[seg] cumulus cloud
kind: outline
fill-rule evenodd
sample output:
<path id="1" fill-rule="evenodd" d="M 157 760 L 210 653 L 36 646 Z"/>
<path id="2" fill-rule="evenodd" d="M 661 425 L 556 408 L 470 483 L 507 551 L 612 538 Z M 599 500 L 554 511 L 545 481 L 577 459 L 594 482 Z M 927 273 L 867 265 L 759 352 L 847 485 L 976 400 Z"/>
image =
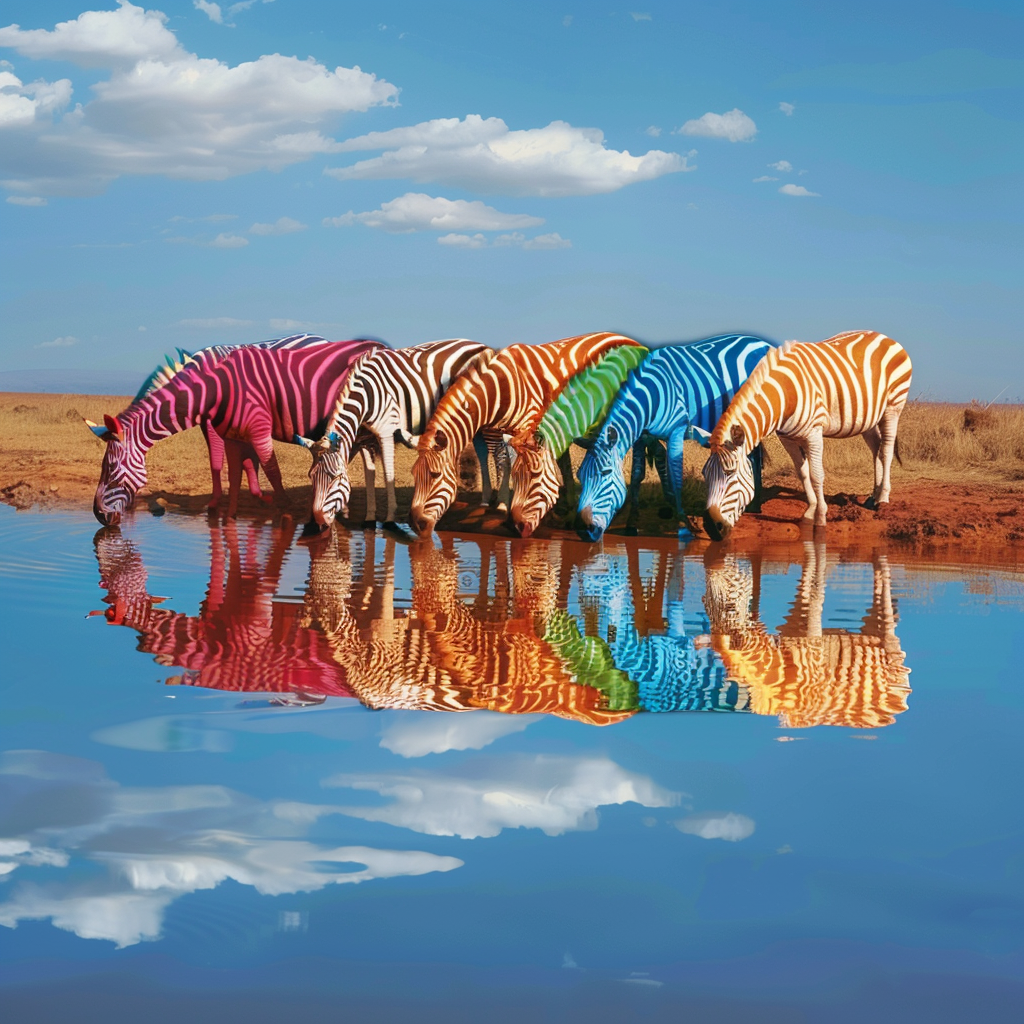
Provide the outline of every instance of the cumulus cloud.
<path id="1" fill-rule="evenodd" d="M 696 119 L 689 120 L 678 130 L 680 134 L 722 139 L 732 142 L 752 141 L 757 132 L 756 124 L 750 117 L 737 108 L 722 114 L 709 112 Z"/>
<path id="2" fill-rule="evenodd" d="M 733 812 L 723 813 L 716 812 L 691 815 L 674 823 L 681 832 L 698 836 L 704 839 L 717 839 L 734 842 L 748 838 L 755 830 L 755 822 L 747 816 Z"/>
<path id="3" fill-rule="evenodd" d="M 644 131 L 648 136 L 657 138 L 662 134 L 662 130 L 659 126 L 651 125 Z"/>
<path id="4" fill-rule="evenodd" d="M 207 15 L 212 22 L 219 24 L 223 24 L 223 15 L 219 4 L 208 2 L 208 0 L 194 0 L 193 6 Z"/>
<path id="5" fill-rule="evenodd" d="M 123 1 L 117 11 L 86 12 L 73 22 L 62 22 L 53 29 L 22 30 L 17 24 L 0 29 L 0 46 L 12 47 L 25 57 L 68 60 L 85 67 L 110 68 L 110 76 L 90 86 L 94 97 L 58 118 L 72 97 L 71 81 L 23 83 L 9 71 L 0 83 L 0 171 L 9 190 L 39 194 L 81 194 L 98 192 L 119 175 L 155 175 L 194 180 L 220 180 L 261 169 L 279 169 L 337 147 L 321 130 L 344 114 L 396 103 L 398 88 L 355 67 L 330 70 L 314 60 L 271 54 L 234 66 L 186 52 L 166 25 L 166 16 Z"/>
<path id="6" fill-rule="evenodd" d="M 753 179 L 754 183 L 766 182 L 771 181 L 779 181 L 778 177 L 765 175 L 763 175 Z"/>
<path id="7" fill-rule="evenodd" d="M 407 127 L 372 133 L 338 144 L 337 151 L 346 152 L 384 150 L 382 155 L 347 166 L 329 169 L 324 172 L 340 180 L 369 179 L 408 179 L 420 182 L 434 182 L 490 194 L 549 196 L 588 195 L 611 192 L 627 185 L 690 169 L 681 155 L 654 150 L 640 156 L 606 148 L 603 134 L 599 129 L 579 128 L 558 120 L 542 128 L 512 131 L 501 119 L 469 115 L 464 119 L 438 119 Z"/>
<path id="8" fill-rule="evenodd" d="M 210 247 L 217 248 L 239 248 L 249 245 L 249 240 L 241 236 L 227 233 L 221 233 L 208 243 Z"/>
<path id="9" fill-rule="evenodd" d="M 648 807 L 671 806 L 679 802 L 679 795 L 658 787 L 648 777 L 627 771 L 605 757 L 538 757 L 488 761 L 486 768 L 458 775 L 342 774 L 323 780 L 325 786 L 375 792 L 391 801 L 381 806 L 357 805 L 337 808 L 341 813 L 371 821 L 378 821 L 432 835 L 455 835 L 464 838 L 493 837 L 506 828 L 537 828 L 552 836 L 572 830 L 596 829 L 598 806 L 636 802 Z"/>
<path id="10" fill-rule="evenodd" d="M 179 320 L 177 326 L 192 329 L 219 329 L 255 326 L 255 321 L 228 317 L 216 317 L 214 318 L 195 318 Z"/>
<path id="11" fill-rule="evenodd" d="M 792 116 L 795 109 L 795 105 L 787 102 L 780 102 L 778 109 L 787 116 Z"/>
<path id="12" fill-rule="evenodd" d="M 6 202 L 15 205 L 30 207 L 41 207 L 47 205 L 47 199 L 37 196 L 17 196 L 13 195 L 6 198 Z"/>
<path id="13" fill-rule="evenodd" d="M 294 219 L 287 217 L 282 217 L 273 223 L 254 223 L 248 231 L 252 234 L 263 236 L 273 236 L 294 233 L 306 230 L 308 226 Z"/>
<path id="14" fill-rule="evenodd" d="M 317 813 L 279 815 L 276 806 L 217 785 L 128 788 L 109 780 L 96 763 L 39 751 L 6 752 L 0 761 L 0 827 L 6 838 L 0 846 L 0 871 L 15 882 L 8 899 L 0 905 L 0 925 L 13 928 L 22 920 L 50 919 L 54 925 L 85 938 L 105 939 L 121 947 L 159 938 L 166 908 L 186 893 L 215 887 L 228 878 L 268 895 L 315 891 L 330 885 L 454 870 L 463 861 L 414 850 L 392 850 L 353 846 L 332 847 L 296 837 L 296 831 L 316 819 Z M 18 883 L 37 866 L 49 869 L 36 884 Z M 53 878 L 54 869 L 72 868 L 67 879 Z"/>
<path id="15" fill-rule="evenodd" d="M 380 209 L 361 213 L 350 212 L 338 217 L 324 219 L 325 226 L 350 226 L 356 223 L 394 233 L 410 233 L 427 230 L 458 230 L 493 231 L 536 226 L 544 223 L 543 218 L 522 214 L 503 213 L 479 201 L 451 200 L 420 193 L 409 193 L 381 205 Z"/>
<path id="16" fill-rule="evenodd" d="M 791 172 L 793 170 L 793 166 L 788 160 L 781 160 L 776 162 L 768 164 L 768 167 L 777 171 L 785 173 Z"/>
<path id="17" fill-rule="evenodd" d="M 502 737 L 523 731 L 532 723 L 542 719 L 543 715 L 509 715 L 483 710 L 465 714 L 441 715 L 430 712 L 393 712 L 382 732 L 380 746 L 406 758 L 416 758 L 452 750 L 482 749 Z"/>
<path id="18" fill-rule="evenodd" d="M 438 244 L 456 248 L 475 249 L 490 247 L 519 247 L 530 250 L 545 250 L 571 248 L 571 240 L 562 238 L 557 232 L 528 238 L 521 233 L 515 232 L 510 234 L 500 235 L 491 241 L 481 233 L 470 235 L 455 233 L 447 234 L 438 238 Z"/>
<path id="19" fill-rule="evenodd" d="M 782 194 L 791 196 L 804 197 L 820 197 L 820 194 L 808 190 L 803 186 L 789 183 L 780 187 L 778 191 Z"/>
<path id="20" fill-rule="evenodd" d="M 69 335 L 55 338 L 53 340 L 40 343 L 37 347 L 41 348 L 48 347 L 67 347 L 75 345 L 79 343 L 79 338 Z"/>

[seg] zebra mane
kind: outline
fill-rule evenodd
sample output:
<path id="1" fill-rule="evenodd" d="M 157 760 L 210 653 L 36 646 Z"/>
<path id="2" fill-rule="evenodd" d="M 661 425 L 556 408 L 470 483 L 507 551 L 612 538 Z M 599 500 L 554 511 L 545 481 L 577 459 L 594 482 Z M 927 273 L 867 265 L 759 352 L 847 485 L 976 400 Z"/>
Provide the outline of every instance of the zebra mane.
<path id="1" fill-rule="evenodd" d="M 146 378 L 133 399 L 132 404 L 139 402 L 150 393 L 165 385 L 191 362 L 195 362 L 194 355 L 178 347 L 176 357 L 165 354 L 163 363 L 159 364 Z"/>
<path id="2" fill-rule="evenodd" d="M 357 377 L 362 369 L 365 362 L 382 350 L 377 349 L 368 351 L 359 356 L 351 365 L 343 383 L 338 393 L 328 421 L 328 425 L 325 434 L 333 430 L 337 430 L 338 420 Z"/>
<path id="3" fill-rule="evenodd" d="M 715 426 L 708 443 L 712 453 L 721 445 L 726 434 L 743 415 L 751 398 L 759 393 L 765 381 L 772 373 L 778 365 L 779 361 L 790 353 L 794 347 L 803 343 L 793 340 L 788 340 L 781 345 L 771 347 L 755 366 L 746 380 L 740 387 Z M 749 447 L 754 448 L 763 438 L 759 438 Z"/>

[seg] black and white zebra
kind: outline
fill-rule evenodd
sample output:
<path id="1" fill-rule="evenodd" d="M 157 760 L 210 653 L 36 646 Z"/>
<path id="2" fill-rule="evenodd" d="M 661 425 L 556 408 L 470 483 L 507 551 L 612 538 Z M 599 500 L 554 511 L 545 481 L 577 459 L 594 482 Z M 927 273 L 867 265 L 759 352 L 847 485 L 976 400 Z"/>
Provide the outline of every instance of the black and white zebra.
<path id="1" fill-rule="evenodd" d="M 313 485 L 313 522 L 321 529 L 329 527 L 340 512 L 347 513 L 351 485 L 346 465 L 357 447 L 363 455 L 366 485 L 366 527 L 376 523 L 374 453 L 379 452 L 384 470 L 387 498 L 386 526 L 395 526 L 397 510 L 395 491 L 394 443 L 423 431 L 438 402 L 452 381 L 470 367 L 490 358 L 494 352 L 485 346 L 462 338 L 435 342 L 398 350 L 381 350 L 367 355 L 356 364 L 337 397 L 324 437 L 316 442 L 298 436 L 294 439 L 311 450 L 314 460 L 309 474 Z M 508 477 L 508 459 L 500 433 L 474 437 L 473 445 L 480 460 L 484 503 L 489 503 L 493 494 L 487 456 L 492 456 L 500 476 Z"/>

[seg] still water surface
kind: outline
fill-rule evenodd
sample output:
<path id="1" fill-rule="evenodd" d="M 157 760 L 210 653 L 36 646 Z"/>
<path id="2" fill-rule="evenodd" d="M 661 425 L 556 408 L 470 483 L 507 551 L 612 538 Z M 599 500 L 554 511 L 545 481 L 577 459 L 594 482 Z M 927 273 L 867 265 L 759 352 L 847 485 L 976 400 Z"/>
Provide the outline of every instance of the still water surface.
<path id="1" fill-rule="evenodd" d="M 312 546 L 297 545 L 294 526 L 147 516 L 103 532 L 85 515 L 20 515 L 0 509 L 0 619 L 4 626 L 0 752 L 0 1004 L 38 1019 L 143 1012 L 151 1019 L 434 1020 L 1021 1020 L 1024 1011 L 1024 807 L 1020 799 L 1024 577 L 1007 570 L 934 565 L 891 551 L 864 563 L 809 542 L 790 559 L 752 555 L 697 556 L 642 540 L 591 545 L 447 535 L 428 544 L 344 530 Z"/>

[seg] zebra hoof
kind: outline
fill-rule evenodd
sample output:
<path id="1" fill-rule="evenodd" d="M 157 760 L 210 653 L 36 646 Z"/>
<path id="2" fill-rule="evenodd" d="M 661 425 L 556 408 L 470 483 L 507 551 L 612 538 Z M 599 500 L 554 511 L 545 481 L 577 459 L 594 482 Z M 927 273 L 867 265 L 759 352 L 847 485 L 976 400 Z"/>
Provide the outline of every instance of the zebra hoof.
<path id="1" fill-rule="evenodd" d="M 877 510 L 878 504 L 873 496 L 868 497 L 864 503 L 864 508 L 871 510 Z"/>
<path id="2" fill-rule="evenodd" d="M 626 536 L 633 537 L 638 536 L 638 530 L 636 526 L 627 525 L 624 530 L 624 535 Z"/>
<path id="3" fill-rule="evenodd" d="M 377 521 L 372 519 L 367 519 L 362 522 L 362 529 L 367 530 L 376 530 L 377 526 Z"/>

